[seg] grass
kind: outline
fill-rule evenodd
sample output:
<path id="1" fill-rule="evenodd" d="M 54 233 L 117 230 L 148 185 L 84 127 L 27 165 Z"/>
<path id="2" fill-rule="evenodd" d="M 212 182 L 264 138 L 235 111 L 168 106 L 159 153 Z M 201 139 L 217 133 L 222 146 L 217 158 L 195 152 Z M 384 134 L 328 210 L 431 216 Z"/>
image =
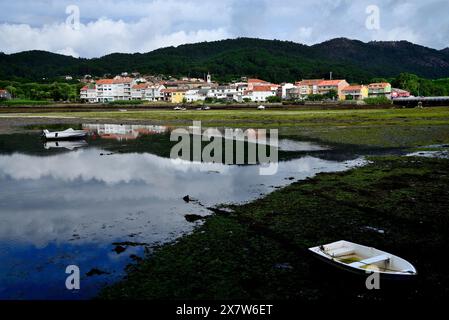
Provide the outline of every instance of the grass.
<path id="1" fill-rule="evenodd" d="M 376 109 L 342 110 L 269 110 L 264 111 L 248 110 L 223 110 L 195 111 L 152 110 L 120 112 L 97 111 L 70 113 L 71 116 L 84 119 L 142 120 L 149 121 L 161 121 L 175 123 L 189 122 L 193 120 L 202 121 L 208 125 L 222 124 L 228 126 L 239 127 L 251 125 L 267 127 L 292 126 L 310 126 L 331 125 L 345 126 L 362 125 L 393 125 L 402 124 L 413 125 L 438 124 L 445 125 L 449 124 L 449 107 L 441 107 L 437 108 L 413 109 Z M 36 116 L 46 116 L 57 117 L 66 116 L 67 113 L 51 112 L 53 113 L 14 114 L 19 117 Z"/>
<path id="2" fill-rule="evenodd" d="M 114 101 L 108 102 L 109 105 L 125 105 L 123 106 L 130 105 L 140 105 L 144 104 L 144 101 L 140 100 L 118 100 Z"/>
<path id="3" fill-rule="evenodd" d="M 62 112 L 7 114 L 8 117 L 39 117 L 62 118 L 67 117 L 83 119 L 82 122 L 97 121 L 105 122 L 112 121 L 119 122 L 134 121 L 163 124 L 168 126 L 191 125 L 192 121 L 202 121 L 202 126 L 223 127 L 282 128 L 282 133 L 293 137 L 300 137 L 319 140 L 329 143 L 338 143 L 376 147 L 416 147 L 449 142 L 449 107 L 438 107 L 419 109 L 371 109 L 349 110 L 268 110 L 264 111 L 250 110 L 225 110 L 191 111 L 156 110 L 117 112 L 119 111 Z"/>
<path id="4" fill-rule="evenodd" d="M 48 101 L 29 100 L 13 99 L 11 100 L 0 100 L 0 106 L 35 106 L 48 105 L 52 103 Z"/>
<path id="5" fill-rule="evenodd" d="M 327 300 L 352 301 L 385 301 L 396 302 L 402 300 L 416 301 L 424 299 L 444 301 L 449 293 L 449 276 L 441 259 L 441 253 L 449 252 L 449 188 L 449 160 L 402 157 L 377 157 L 370 165 L 343 173 L 321 174 L 312 179 L 296 183 L 273 193 L 262 199 L 240 206 L 234 206 L 235 213 L 214 215 L 192 234 L 184 237 L 172 244 L 160 248 L 141 262 L 131 267 L 127 279 L 102 291 L 100 299 L 289 299 L 305 301 Z M 381 290 L 368 291 L 364 285 L 365 279 L 326 265 L 309 254 L 306 248 L 343 239 L 376 247 L 409 260 L 417 267 L 419 275 L 414 281 L 399 282 L 381 282 Z M 383 229 L 384 233 L 374 232 L 373 228 Z"/>

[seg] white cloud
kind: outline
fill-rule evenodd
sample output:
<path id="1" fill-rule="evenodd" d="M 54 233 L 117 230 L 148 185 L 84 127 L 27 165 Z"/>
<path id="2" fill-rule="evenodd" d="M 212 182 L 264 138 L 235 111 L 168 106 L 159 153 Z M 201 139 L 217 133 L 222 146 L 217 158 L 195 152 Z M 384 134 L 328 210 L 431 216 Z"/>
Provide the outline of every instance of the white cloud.
<path id="1" fill-rule="evenodd" d="M 83 57 L 95 57 L 114 52 L 146 52 L 161 47 L 195 42 L 217 40 L 242 36 L 289 40 L 312 44 L 320 42 L 336 37 L 346 37 L 359 39 L 364 41 L 377 40 L 406 40 L 437 48 L 449 47 L 449 32 L 446 13 L 449 9 L 449 1 L 431 0 L 424 2 L 417 0 L 377 0 L 375 4 L 380 8 L 381 30 L 368 30 L 365 26 L 366 16 L 366 7 L 374 3 L 370 0 L 355 1 L 313 0 L 270 0 L 228 0 L 214 1 L 192 0 L 137 0 L 121 1 L 117 0 L 75 1 L 35 0 L 12 1 L 0 0 L 0 50 L 9 53 L 34 49 L 45 50 Z M 65 11 L 66 6 L 74 3 L 80 7 L 81 24 L 79 30 L 74 30 L 65 24 L 67 16 Z M 436 19 L 429 19 L 429 14 L 436 15 Z"/>
<path id="2" fill-rule="evenodd" d="M 212 30 L 176 31 L 170 31 L 170 28 L 162 23 L 145 18 L 136 22 L 128 23 L 121 20 L 116 21 L 100 17 L 97 21 L 81 24 L 78 31 L 64 23 L 48 25 L 34 28 L 24 24 L 17 25 L 5 24 L 0 25 L 0 43 L 4 52 L 9 53 L 33 49 L 50 51 L 73 56 L 94 57 L 113 52 L 123 52 L 127 53 L 138 52 L 147 52 L 163 46 L 175 46 L 186 43 L 224 39 L 231 36 L 222 28 Z"/>

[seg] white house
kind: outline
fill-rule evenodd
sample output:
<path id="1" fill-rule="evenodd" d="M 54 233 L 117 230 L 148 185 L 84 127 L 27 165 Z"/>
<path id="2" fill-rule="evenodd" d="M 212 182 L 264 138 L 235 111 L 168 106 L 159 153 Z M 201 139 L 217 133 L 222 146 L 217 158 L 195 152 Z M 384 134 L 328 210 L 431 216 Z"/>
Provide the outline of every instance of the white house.
<path id="1" fill-rule="evenodd" d="M 85 85 L 80 91 L 80 99 L 89 103 L 93 103 L 97 102 L 97 93 L 96 86 L 94 85 Z"/>
<path id="2" fill-rule="evenodd" d="M 163 85 L 150 85 L 152 86 L 148 86 L 145 90 L 144 100 L 151 101 L 160 101 L 164 100 L 164 93 L 161 91 L 167 88 Z"/>
<path id="3" fill-rule="evenodd" d="M 144 100 L 145 98 L 146 89 L 148 88 L 148 84 L 144 83 L 140 83 L 133 86 L 132 85 L 131 92 L 131 100 Z"/>
<path id="4" fill-rule="evenodd" d="M 296 87 L 294 84 L 290 83 L 283 83 L 278 89 L 278 93 L 277 91 L 278 96 L 282 98 L 283 99 L 287 99 L 288 97 L 288 93 L 287 95 L 288 90 L 290 90 L 296 88 Z"/>
<path id="5" fill-rule="evenodd" d="M 237 88 L 234 86 L 218 86 L 218 87 L 210 89 L 207 95 L 210 98 L 212 98 L 224 100 L 233 100 L 234 96 L 238 94 Z"/>
<path id="6" fill-rule="evenodd" d="M 247 98 L 254 102 L 266 102 L 269 97 L 272 97 L 277 95 L 277 86 L 265 85 L 263 86 L 253 86 L 252 90 L 247 90 L 244 95 L 243 99 Z"/>
<path id="7" fill-rule="evenodd" d="M 199 101 L 203 101 L 206 99 L 206 95 L 200 94 L 200 90 L 198 89 L 190 89 L 192 90 L 187 90 L 185 93 L 185 98 L 188 103 Z"/>

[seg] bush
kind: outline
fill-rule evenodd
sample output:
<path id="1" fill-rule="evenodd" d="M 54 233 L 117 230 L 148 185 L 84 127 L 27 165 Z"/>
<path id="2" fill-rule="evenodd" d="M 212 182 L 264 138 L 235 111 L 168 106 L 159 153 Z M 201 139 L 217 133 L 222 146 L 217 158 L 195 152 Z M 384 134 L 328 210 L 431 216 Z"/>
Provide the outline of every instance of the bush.
<path id="1" fill-rule="evenodd" d="M 267 98 L 267 102 L 272 103 L 278 103 L 282 102 L 282 99 L 280 97 L 276 96 L 271 96 Z"/>
<path id="2" fill-rule="evenodd" d="M 307 100 L 312 101 L 323 101 L 325 98 L 325 96 L 320 94 L 310 94 L 312 95 L 308 95 Z"/>
<path id="3" fill-rule="evenodd" d="M 364 102 L 369 105 L 379 105 L 388 104 L 392 104 L 392 101 L 386 97 L 384 96 L 380 96 L 382 97 L 373 97 L 364 99 Z"/>
<path id="4" fill-rule="evenodd" d="M 140 100 L 119 100 L 115 101 L 112 101 L 107 104 L 111 105 L 140 105 L 144 103 L 144 101 Z"/>

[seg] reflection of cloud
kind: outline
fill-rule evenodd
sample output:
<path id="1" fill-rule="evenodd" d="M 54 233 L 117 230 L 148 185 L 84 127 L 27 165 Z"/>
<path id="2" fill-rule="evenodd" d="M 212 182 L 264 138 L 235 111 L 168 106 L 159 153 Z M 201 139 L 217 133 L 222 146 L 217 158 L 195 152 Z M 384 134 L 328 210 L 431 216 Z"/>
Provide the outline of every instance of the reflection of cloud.
<path id="1" fill-rule="evenodd" d="M 207 205 L 222 203 L 247 201 L 271 190 L 270 186 L 287 184 L 286 177 L 305 178 L 320 172 L 344 170 L 355 162 L 334 162 L 308 157 L 280 163 L 278 174 L 271 176 L 259 176 L 259 166 L 227 166 L 219 164 L 204 164 L 171 160 L 148 154 L 121 154 L 101 157 L 99 149 L 82 149 L 74 152 L 45 157 L 16 154 L 0 157 L 0 239 L 19 241 L 44 246 L 49 242 L 63 243 L 72 239 L 74 243 L 107 243 L 112 239 L 122 238 L 131 233 L 141 233 L 136 241 L 150 242 L 165 241 L 180 233 L 191 230 L 192 226 L 185 221 L 184 215 L 188 213 L 207 213 L 202 208 L 182 202 L 182 197 L 188 194 Z"/>

